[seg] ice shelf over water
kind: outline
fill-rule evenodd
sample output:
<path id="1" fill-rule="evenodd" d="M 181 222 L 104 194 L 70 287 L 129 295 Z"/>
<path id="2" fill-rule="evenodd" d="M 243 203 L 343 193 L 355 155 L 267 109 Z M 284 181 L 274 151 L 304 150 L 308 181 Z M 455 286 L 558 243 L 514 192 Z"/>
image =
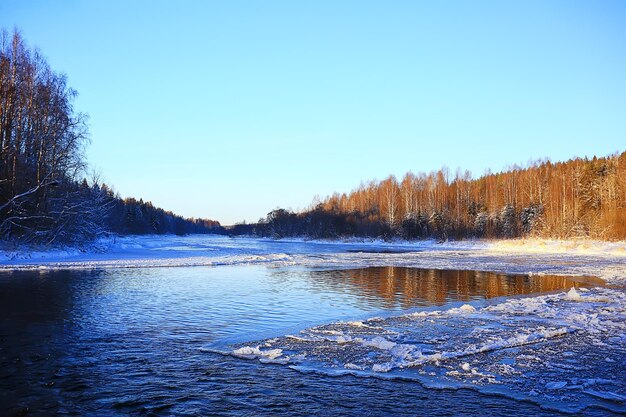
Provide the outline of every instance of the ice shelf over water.
<path id="1" fill-rule="evenodd" d="M 350 373 L 363 376 L 416 380 L 431 388 L 471 388 L 487 393 L 496 393 L 537 403 L 544 407 L 569 412 L 579 412 L 589 405 L 626 413 L 626 294 L 622 289 L 594 288 L 532 297 L 507 299 L 494 304 L 484 302 L 477 305 L 464 304 L 454 308 L 434 310 L 430 309 L 389 317 L 347 322 L 338 322 L 306 329 L 296 334 L 234 346 L 221 352 L 242 358 L 287 365 L 299 370 L 336 374 Z"/>

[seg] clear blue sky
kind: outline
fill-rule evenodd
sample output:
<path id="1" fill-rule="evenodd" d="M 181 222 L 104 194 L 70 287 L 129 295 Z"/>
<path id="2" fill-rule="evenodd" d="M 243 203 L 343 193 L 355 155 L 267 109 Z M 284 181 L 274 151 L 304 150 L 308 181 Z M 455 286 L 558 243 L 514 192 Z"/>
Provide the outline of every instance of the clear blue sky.
<path id="1" fill-rule="evenodd" d="M 295 209 L 306 207 L 314 196 L 351 190 L 363 180 L 447 167 L 469 169 L 476 175 L 537 158 L 566 159 L 575 156 L 603 155 L 626 149 L 626 2 L 622 1 L 319 1 L 40 1 L 0 0 L 0 27 L 20 29 L 29 43 L 42 49 L 54 69 L 67 73 L 70 85 L 78 90 L 77 109 L 89 113 L 92 138 L 87 159 L 122 196 L 142 197 L 181 215 L 214 218 L 227 225 L 244 219 L 253 222 L 277 206 Z"/>

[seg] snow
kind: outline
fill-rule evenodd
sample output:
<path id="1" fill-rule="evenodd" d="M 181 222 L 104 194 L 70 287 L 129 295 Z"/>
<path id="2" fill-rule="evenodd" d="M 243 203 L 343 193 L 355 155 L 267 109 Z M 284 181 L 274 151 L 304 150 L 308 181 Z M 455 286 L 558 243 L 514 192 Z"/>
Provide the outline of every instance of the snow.
<path id="1" fill-rule="evenodd" d="M 85 250 L 70 248 L 44 250 L 8 249 L 0 250 L 0 269 L 68 269 L 212 266 L 262 263 L 277 266 L 295 265 L 311 267 L 351 268 L 374 266 L 399 266 L 438 269 L 460 269 L 540 275 L 552 274 L 599 277 L 610 283 L 626 284 L 626 242 L 566 241 L 542 240 L 512 240 L 500 241 L 472 240 L 439 244 L 432 240 L 409 242 L 405 241 L 391 242 L 355 240 L 333 241 L 278 240 L 249 238 L 234 238 L 212 235 L 173 236 L 169 235 L 114 237 L 102 239 Z"/>
<path id="2" fill-rule="evenodd" d="M 262 247 L 263 239 L 237 240 L 215 235 L 197 235 L 185 236 L 163 235 L 143 235 L 103 238 L 91 245 L 87 249 L 65 248 L 53 248 L 46 250 L 35 248 L 15 250 L 0 250 L 0 269 L 10 270 L 19 269 L 84 269 L 109 268 L 179 267 L 196 266 L 213 266 L 264 263 L 288 262 L 292 259 L 284 253 L 272 251 Z"/>
<path id="3" fill-rule="evenodd" d="M 621 241 L 615 242 L 597 241 L 585 239 L 569 240 L 527 239 L 512 239 L 496 241 L 488 244 L 488 248 L 492 251 L 500 251 L 508 253 L 534 253 L 538 254 L 547 253 L 563 253 L 579 255 L 596 255 L 605 256 L 626 257 L 626 242 Z"/>

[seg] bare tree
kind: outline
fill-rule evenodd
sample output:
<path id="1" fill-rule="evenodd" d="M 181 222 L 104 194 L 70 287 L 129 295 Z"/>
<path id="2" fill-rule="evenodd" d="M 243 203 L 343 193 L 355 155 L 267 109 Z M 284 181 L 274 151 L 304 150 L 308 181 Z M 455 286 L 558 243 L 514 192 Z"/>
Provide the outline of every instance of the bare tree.
<path id="1" fill-rule="evenodd" d="M 68 224 L 67 216 L 81 217 L 77 205 L 60 209 L 70 197 L 72 185 L 83 171 L 84 165 L 83 149 L 88 140 L 88 134 L 85 114 L 74 112 L 73 103 L 77 93 L 67 85 L 66 76 L 52 71 L 40 53 L 27 47 L 19 32 L 1 31 L 0 36 L 0 232 L 4 238 L 19 238 L 25 240 L 47 241 L 52 236 L 60 236 L 59 227 Z"/>

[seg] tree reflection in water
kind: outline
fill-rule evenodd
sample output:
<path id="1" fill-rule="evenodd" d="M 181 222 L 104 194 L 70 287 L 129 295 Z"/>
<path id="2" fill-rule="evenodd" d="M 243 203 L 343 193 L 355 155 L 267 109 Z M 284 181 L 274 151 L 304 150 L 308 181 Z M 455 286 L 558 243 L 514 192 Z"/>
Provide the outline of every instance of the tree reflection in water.
<path id="1" fill-rule="evenodd" d="M 453 301 L 468 301 L 479 299 L 547 292 L 599 285 L 604 283 L 601 279 L 593 277 L 573 277 L 550 275 L 536 276 L 465 270 L 441 270 L 386 266 L 344 270 L 335 270 L 309 271 L 309 278 L 317 284 L 332 288 L 336 291 L 346 291 L 355 292 L 369 301 L 383 302 L 386 308 L 408 308 L 429 305 L 441 305 Z"/>

